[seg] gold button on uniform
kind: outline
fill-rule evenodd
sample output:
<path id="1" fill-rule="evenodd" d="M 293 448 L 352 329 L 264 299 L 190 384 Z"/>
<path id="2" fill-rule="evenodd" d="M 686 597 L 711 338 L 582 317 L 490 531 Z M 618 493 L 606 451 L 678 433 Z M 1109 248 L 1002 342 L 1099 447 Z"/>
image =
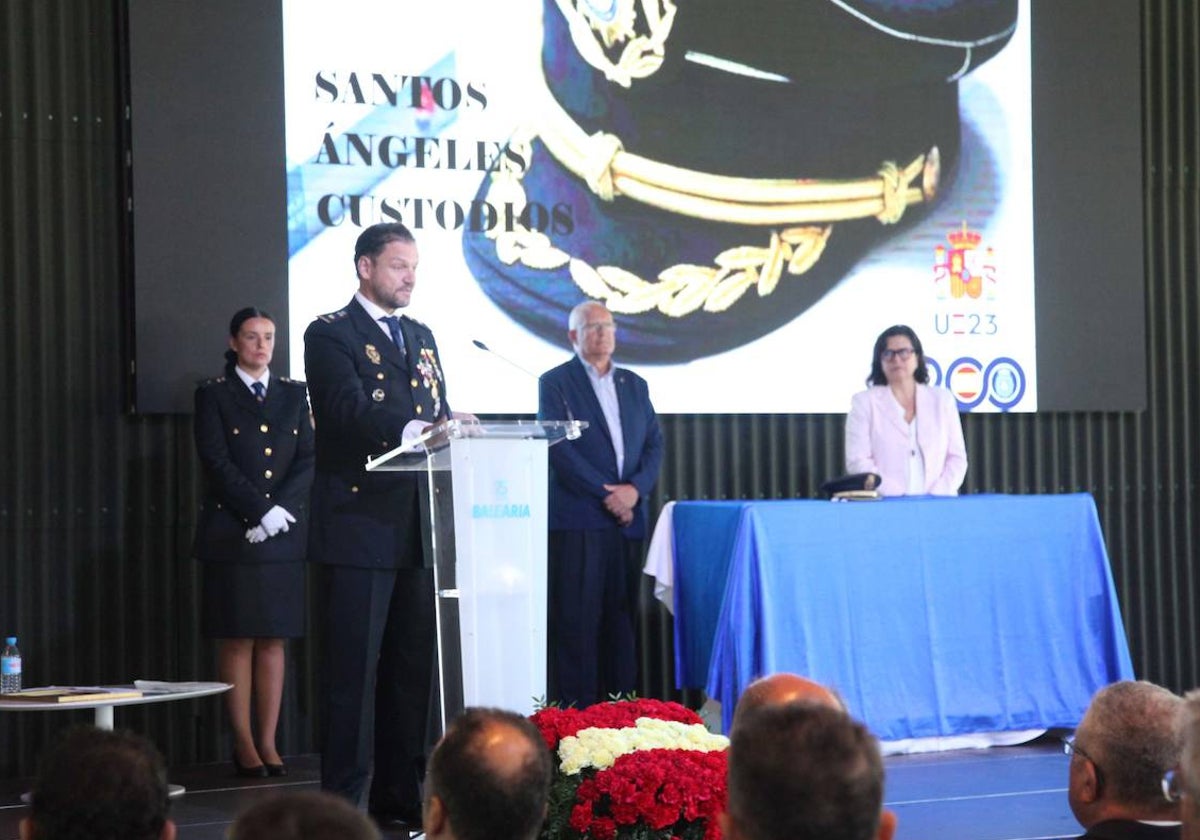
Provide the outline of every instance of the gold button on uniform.
<path id="1" fill-rule="evenodd" d="M 238 435 L 240 434 L 240 430 L 236 427 L 232 429 L 232 434 L 234 435 Z"/>
<path id="2" fill-rule="evenodd" d="M 378 380 L 382 380 L 385 378 L 385 374 L 381 371 L 376 374 Z"/>
<path id="3" fill-rule="evenodd" d="M 382 388 L 378 388 L 373 391 L 371 395 L 373 400 L 377 402 L 382 402 L 385 398 L 385 393 Z"/>
<path id="4" fill-rule="evenodd" d="M 260 431 L 264 433 L 266 433 L 269 429 L 268 425 L 263 423 L 260 427 Z"/>
<path id="5" fill-rule="evenodd" d="M 422 406 L 418 405 L 415 409 L 416 414 L 418 414 L 418 415 L 422 414 Z"/>
<path id="6" fill-rule="evenodd" d="M 351 488 L 350 489 L 352 493 L 358 493 L 360 489 L 356 486 L 351 486 Z"/>
<path id="7" fill-rule="evenodd" d="M 263 454 L 267 456 L 268 458 L 271 457 L 271 447 L 268 446 L 267 448 L 263 450 Z"/>
<path id="8" fill-rule="evenodd" d="M 415 378 L 413 378 L 410 383 L 411 387 L 414 388 L 418 387 L 418 380 Z"/>
<path id="9" fill-rule="evenodd" d="M 264 471 L 264 477 L 268 479 L 272 478 L 273 476 L 273 472 L 269 469 Z"/>

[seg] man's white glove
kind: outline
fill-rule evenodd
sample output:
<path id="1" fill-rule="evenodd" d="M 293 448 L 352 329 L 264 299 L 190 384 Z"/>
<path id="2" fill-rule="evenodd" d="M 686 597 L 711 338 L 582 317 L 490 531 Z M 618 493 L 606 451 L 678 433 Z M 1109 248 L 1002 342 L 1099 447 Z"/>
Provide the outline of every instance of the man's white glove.
<path id="1" fill-rule="evenodd" d="M 267 536 L 273 537 L 279 533 L 287 532 L 289 528 L 289 523 L 294 523 L 296 520 L 289 512 L 280 506 L 276 505 L 269 510 L 262 518 L 261 522 L 261 526 L 266 532 Z"/>
<path id="2" fill-rule="evenodd" d="M 267 531 L 260 525 L 248 529 L 245 535 L 247 541 L 253 544 L 261 543 L 268 539 Z"/>

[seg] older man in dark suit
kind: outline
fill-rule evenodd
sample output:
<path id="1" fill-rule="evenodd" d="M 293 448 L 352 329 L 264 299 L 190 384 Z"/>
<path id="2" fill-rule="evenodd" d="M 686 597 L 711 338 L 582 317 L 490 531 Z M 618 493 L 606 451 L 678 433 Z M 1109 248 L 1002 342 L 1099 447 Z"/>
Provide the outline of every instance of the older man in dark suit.
<path id="1" fill-rule="evenodd" d="M 417 478 L 409 473 L 367 473 L 366 459 L 400 445 L 403 439 L 449 416 L 443 372 L 432 332 L 422 323 L 394 313 L 410 304 L 419 255 L 412 234 L 400 223 L 368 227 L 357 240 L 354 261 L 360 288 L 345 309 L 315 319 L 305 333 L 305 363 L 316 428 L 316 471 L 312 494 L 310 558 L 324 565 L 325 633 L 322 787 L 358 803 L 375 759 L 368 809 L 381 826 L 420 828 L 420 792 L 435 646 L 432 572 L 424 562 Z"/>
<path id="2" fill-rule="evenodd" d="M 1164 688 L 1145 681 L 1119 681 L 1096 692 L 1072 739 L 1065 742 L 1071 757 L 1068 781 L 1068 801 L 1075 818 L 1086 830 L 1079 840 L 1176 840 L 1180 837 L 1179 804 L 1164 798 L 1161 784 L 1164 773 L 1178 766 L 1182 750 L 1182 698 Z"/>
<path id="3" fill-rule="evenodd" d="M 611 314 L 600 302 L 589 301 L 576 306 L 569 315 L 568 336 L 576 356 L 540 377 L 539 419 L 577 419 L 590 424 L 579 439 L 562 443 L 550 449 L 548 576 L 549 695 L 552 700 L 584 706 L 613 693 L 629 693 L 635 688 L 637 673 L 634 626 L 640 577 L 641 547 L 647 528 L 647 498 L 657 479 L 663 456 L 663 436 L 643 378 L 612 363 L 616 328 Z"/>

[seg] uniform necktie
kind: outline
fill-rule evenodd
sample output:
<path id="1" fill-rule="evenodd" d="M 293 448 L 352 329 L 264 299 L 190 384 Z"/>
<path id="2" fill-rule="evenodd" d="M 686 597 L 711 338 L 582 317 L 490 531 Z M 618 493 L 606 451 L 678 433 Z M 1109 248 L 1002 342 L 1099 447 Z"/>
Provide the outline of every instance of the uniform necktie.
<path id="1" fill-rule="evenodd" d="M 398 316 L 384 316 L 380 318 L 386 325 L 396 346 L 403 352 L 405 347 L 403 337 L 400 328 Z"/>
<path id="2" fill-rule="evenodd" d="M 266 389 L 262 382 L 255 381 L 257 382 L 252 383 L 251 388 L 254 393 L 257 402 L 262 403 L 265 401 L 265 395 Z"/>

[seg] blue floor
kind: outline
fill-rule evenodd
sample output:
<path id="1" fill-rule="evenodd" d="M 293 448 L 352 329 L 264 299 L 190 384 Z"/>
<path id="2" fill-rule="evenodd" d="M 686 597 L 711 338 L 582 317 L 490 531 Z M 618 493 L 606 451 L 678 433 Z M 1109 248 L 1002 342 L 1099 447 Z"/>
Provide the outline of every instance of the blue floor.
<path id="1" fill-rule="evenodd" d="M 898 815 L 896 840 L 931 840 L 938 837 L 957 840 L 1042 840 L 1077 836 L 1082 833 L 1068 806 L 1066 796 L 1068 760 L 1057 739 L 1045 738 L 1028 745 L 886 758 L 886 806 Z"/>

